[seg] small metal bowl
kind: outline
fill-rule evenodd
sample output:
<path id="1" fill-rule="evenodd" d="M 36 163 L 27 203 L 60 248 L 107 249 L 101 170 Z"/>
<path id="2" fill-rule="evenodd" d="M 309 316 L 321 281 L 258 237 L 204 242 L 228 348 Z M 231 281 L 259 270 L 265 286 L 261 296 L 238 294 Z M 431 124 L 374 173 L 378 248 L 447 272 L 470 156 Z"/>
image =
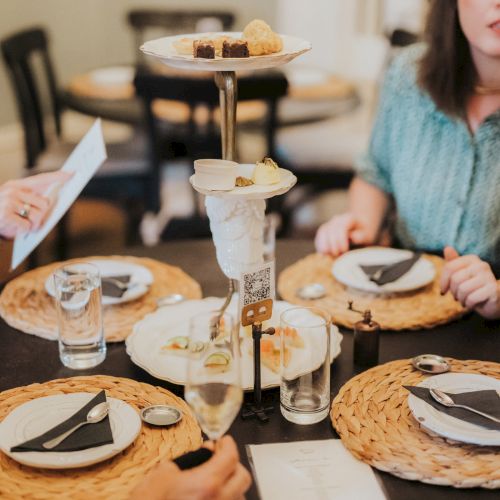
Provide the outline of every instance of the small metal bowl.
<path id="1" fill-rule="evenodd" d="M 143 408 L 140 413 L 141 419 L 148 424 L 155 426 L 169 426 L 175 424 L 181 420 L 183 415 L 181 411 L 173 406 L 163 405 L 156 405 Z"/>
<path id="2" fill-rule="evenodd" d="M 430 354 L 425 354 L 414 357 L 412 360 L 413 367 L 422 372 L 430 374 L 437 374 L 444 373 L 450 371 L 450 366 L 446 360 L 442 357 L 438 355 Z"/>
<path id="3" fill-rule="evenodd" d="M 296 290 L 296 295 L 300 298 L 306 300 L 314 300 L 322 298 L 326 295 L 326 290 L 324 286 L 320 283 L 311 283 L 301 287 Z"/>

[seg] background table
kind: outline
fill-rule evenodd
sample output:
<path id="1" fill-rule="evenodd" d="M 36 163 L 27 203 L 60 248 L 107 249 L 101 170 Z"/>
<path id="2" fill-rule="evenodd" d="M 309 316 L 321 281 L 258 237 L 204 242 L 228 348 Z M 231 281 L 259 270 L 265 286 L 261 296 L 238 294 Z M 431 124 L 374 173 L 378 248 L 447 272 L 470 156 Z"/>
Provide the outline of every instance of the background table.
<path id="1" fill-rule="evenodd" d="M 94 369 L 82 372 L 75 372 L 63 367 L 58 358 L 57 343 L 16 332 L 0 320 L 1 361 L 0 366 L 0 390 L 36 382 L 82 374 L 102 374 L 127 377 L 167 388 L 182 396 L 183 388 L 155 379 L 134 365 L 126 354 L 124 344 L 109 344 L 107 357 L 104 363 Z M 380 345 L 380 363 L 410 357 L 423 353 L 432 353 L 463 359 L 476 359 L 500 362 L 500 321 L 488 322 L 473 313 L 458 322 L 427 331 L 382 333 Z M 214 247 L 211 241 L 190 241 L 161 245 L 157 247 L 127 250 L 127 254 L 150 257 L 180 266 L 201 283 L 204 295 L 224 296 L 226 290 L 226 280 L 216 264 Z M 300 426 L 289 423 L 281 415 L 279 408 L 279 389 L 265 391 L 265 396 L 272 400 L 276 410 L 267 424 L 236 419 L 230 431 L 238 443 L 244 464 L 248 465 L 245 445 L 264 443 L 337 438 L 329 419 L 311 426 Z M 385 473 L 377 473 L 390 499 L 421 500 L 448 499 L 458 500 L 469 499 L 498 499 L 498 491 L 476 490 L 462 490 L 402 480 Z M 334 361 L 331 372 L 332 380 L 331 389 L 333 397 L 345 382 L 358 372 L 352 361 L 352 333 L 343 330 L 344 337 L 341 356 Z M 311 241 L 277 241 L 277 267 L 279 271 L 314 250 Z M 249 493 L 248 498 L 258 498 L 255 483 Z"/>

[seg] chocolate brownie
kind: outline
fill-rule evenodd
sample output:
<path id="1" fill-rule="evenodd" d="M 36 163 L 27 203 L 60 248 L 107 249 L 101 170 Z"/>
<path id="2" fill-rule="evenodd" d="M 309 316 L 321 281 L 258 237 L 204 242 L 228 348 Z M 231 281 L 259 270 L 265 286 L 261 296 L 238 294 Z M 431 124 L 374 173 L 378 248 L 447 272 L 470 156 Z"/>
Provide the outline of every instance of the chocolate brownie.
<path id="1" fill-rule="evenodd" d="M 194 40 L 193 45 L 194 57 L 196 58 L 215 59 L 215 47 L 213 41 Z"/>
<path id="2" fill-rule="evenodd" d="M 222 58 L 244 58 L 249 57 L 248 45 L 246 41 L 237 39 L 238 40 L 227 40 L 223 42 L 222 53 Z"/>

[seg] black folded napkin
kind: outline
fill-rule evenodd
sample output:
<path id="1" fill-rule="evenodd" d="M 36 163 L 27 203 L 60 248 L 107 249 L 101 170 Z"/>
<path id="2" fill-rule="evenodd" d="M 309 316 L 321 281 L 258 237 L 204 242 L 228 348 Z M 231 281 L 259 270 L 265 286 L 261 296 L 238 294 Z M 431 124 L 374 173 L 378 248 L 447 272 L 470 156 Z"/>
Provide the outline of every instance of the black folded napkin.
<path id="1" fill-rule="evenodd" d="M 406 274 L 421 257 L 421 253 L 415 253 L 410 258 L 390 264 L 364 265 L 360 265 L 360 267 L 370 280 L 380 286 L 394 281 Z"/>
<path id="2" fill-rule="evenodd" d="M 83 426 L 78 429 L 56 447 L 50 450 L 45 449 L 42 444 L 49 440 L 54 438 L 65 432 L 79 423 L 85 421 L 87 415 L 91 408 L 98 404 L 106 401 L 106 395 L 104 389 L 88 403 L 65 421 L 41 435 L 11 448 L 11 452 L 17 452 L 38 451 L 42 452 L 59 451 L 73 451 L 82 450 L 108 444 L 113 443 L 113 437 L 108 416 L 100 422 Z"/>
<path id="3" fill-rule="evenodd" d="M 115 298 L 121 298 L 128 289 L 123 289 L 110 280 L 115 280 L 126 285 L 130 282 L 130 275 L 121 275 L 117 276 L 109 276 L 101 277 L 102 289 L 102 295 Z"/>
<path id="4" fill-rule="evenodd" d="M 196 467 L 202 464 L 208 460 L 212 457 L 213 453 L 212 451 L 206 448 L 202 447 L 195 451 L 189 452 L 174 459 L 174 461 L 178 467 L 182 470 L 184 470 Z"/>
<path id="5" fill-rule="evenodd" d="M 439 411 L 448 415 L 467 422 L 492 430 L 500 431 L 500 424 L 467 410 L 460 408 L 450 408 L 443 405 L 434 400 L 427 388 L 411 386 L 403 386 L 414 395 L 432 406 Z M 496 418 L 500 418 L 500 397 L 496 390 L 483 390 L 456 394 L 447 394 L 452 398 L 455 403 L 466 405 L 490 415 Z"/>

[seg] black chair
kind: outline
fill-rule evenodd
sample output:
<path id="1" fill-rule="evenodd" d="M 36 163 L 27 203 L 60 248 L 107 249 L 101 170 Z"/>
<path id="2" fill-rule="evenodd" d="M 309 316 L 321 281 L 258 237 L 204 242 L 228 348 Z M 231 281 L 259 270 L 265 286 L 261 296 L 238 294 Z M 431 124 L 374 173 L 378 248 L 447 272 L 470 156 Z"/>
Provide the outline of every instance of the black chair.
<path id="1" fill-rule="evenodd" d="M 143 68 L 138 72 L 134 81 L 137 95 L 143 99 L 146 127 L 150 141 L 149 146 L 149 156 L 153 169 L 159 170 L 160 163 L 165 157 L 164 153 L 170 142 L 182 138 L 186 145 L 186 156 L 191 160 L 202 157 L 221 158 L 220 132 L 213 118 L 213 111 L 219 104 L 219 92 L 212 78 L 204 78 L 168 76 L 151 73 Z M 238 101 L 260 100 L 267 103 L 267 111 L 262 130 L 265 135 L 267 156 L 275 156 L 275 136 L 277 120 L 277 108 L 279 100 L 287 94 L 288 84 L 286 78 L 280 71 L 257 72 L 247 77 L 238 78 Z M 176 100 L 186 103 L 190 109 L 190 118 L 184 129 L 178 127 L 173 136 L 171 129 L 164 132 L 163 124 L 154 113 L 153 104 L 156 99 Z M 207 106 L 210 111 L 208 123 L 200 127 L 194 118 L 194 109 L 200 105 Z M 195 237 L 199 235 L 190 233 L 186 226 L 186 236 Z"/>
<path id="2" fill-rule="evenodd" d="M 216 19 L 222 27 L 222 31 L 230 31 L 234 23 L 235 17 L 233 13 L 225 11 L 209 10 L 188 10 L 166 9 L 135 9 L 128 12 L 127 19 L 129 24 L 133 30 L 135 35 L 134 41 L 139 61 L 141 60 L 142 55 L 137 49 L 145 40 L 145 31 L 152 29 L 161 29 L 166 35 L 171 35 L 195 32 L 202 21 L 208 19 Z"/>
<path id="3" fill-rule="evenodd" d="M 41 27 L 20 32 L 2 40 L 0 45 L 15 94 L 19 115 L 23 126 L 25 142 L 26 166 L 31 172 L 58 169 L 75 145 L 61 140 L 61 114 L 64 104 L 58 89 L 55 73 L 49 54 L 47 35 Z M 160 185 L 158 172 L 152 168 L 144 153 L 146 140 L 137 132 L 132 139 L 122 144 L 111 144 L 108 148 L 108 159 L 82 193 L 86 196 L 116 201 L 125 208 L 128 216 L 128 242 L 136 240 L 137 228 L 142 214 L 145 210 L 158 211 L 160 206 Z M 46 102 L 41 93 L 41 85 L 34 70 L 33 59 L 36 55 L 42 59 L 42 67 L 48 90 L 48 100 L 54 124 L 56 140 L 47 133 L 49 123 L 41 102 Z M 60 257 L 64 258 L 64 245 L 61 245 Z M 65 239 L 62 231 L 60 244 Z"/>

